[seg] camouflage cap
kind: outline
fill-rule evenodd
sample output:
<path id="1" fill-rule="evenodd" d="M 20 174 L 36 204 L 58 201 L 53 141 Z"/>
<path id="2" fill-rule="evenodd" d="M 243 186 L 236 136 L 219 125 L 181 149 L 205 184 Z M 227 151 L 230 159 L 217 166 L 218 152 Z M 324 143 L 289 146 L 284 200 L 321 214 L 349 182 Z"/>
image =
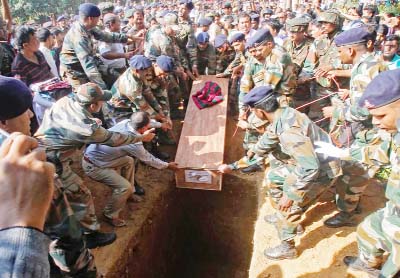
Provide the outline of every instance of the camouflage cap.
<path id="1" fill-rule="evenodd" d="M 97 5 L 100 10 L 102 14 L 107 13 L 112 13 L 114 10 L 114 4 L 111 2 L 101 2 Z"/>
<path id="2" fill-rule="evenodd" d="M 317 20 L 319 22 L 326 22 L 331 23 L 337 25 L 341 24 L 340 23 L 340 17 L 338 13 L 334 11 L 323 11 L 325 12 L 321 12 Z"/>
<path id="3" fill-rule="evenodd" d="M 180 28 L 178 24 L 178 18 L 176 14 L 172 13 L 167 13 L 163 18 L 163 20 L 164 26 L 173 28 L 172 29 L 176 31 L 180 29 Z"/>
<path id="4" fill-rule="evenodd" d="M 78 87 L 76 94 L 76 98 L 79 103 L 84 104 L 92 104 L 97 102 L 98 101 L 107 101 L 111 99 L 112 95 L 110 91 L 106 90 L 102 90 L 97 84 L 89 82 Z"/>
<path id="5" fill-rule="evenodd" d="M 129 9 L 125 11 L 125 18 L 128 19 L 129 19 L 129 18 L 134 16 L 135 10 L 133 9 Z"/>
<path id="6" fill-rule="evenodd" d="M 308 18 L 302 17 L 298 17 L 296 18 L 290 19 L 286 21 L 287 27 L 287 31 L 292 32 L 301 32 L 306 30 L 310 21 Z"/>

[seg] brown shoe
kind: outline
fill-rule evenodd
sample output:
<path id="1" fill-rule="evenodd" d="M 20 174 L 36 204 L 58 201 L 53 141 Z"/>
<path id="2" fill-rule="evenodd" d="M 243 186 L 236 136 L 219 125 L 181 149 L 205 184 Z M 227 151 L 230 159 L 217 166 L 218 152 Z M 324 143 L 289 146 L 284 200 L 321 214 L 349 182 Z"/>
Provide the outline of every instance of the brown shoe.
<path id="1" fill-rule="evenodd" d="M 120 218 L 116 217 L 113 218 L 109 217 L 104 214 L 103 214 L 105 218 L 106 222 L 107 222 L 113 226 L 116 227 L 122 227 L 127 225 L 126 221 Z"/>

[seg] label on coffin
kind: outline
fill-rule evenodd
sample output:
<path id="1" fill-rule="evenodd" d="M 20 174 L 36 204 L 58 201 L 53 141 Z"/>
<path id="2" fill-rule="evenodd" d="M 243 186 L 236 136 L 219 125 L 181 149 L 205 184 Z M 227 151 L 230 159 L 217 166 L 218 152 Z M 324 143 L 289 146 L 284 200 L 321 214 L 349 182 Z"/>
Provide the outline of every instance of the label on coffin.
<path id="1" fill-rule="evenodd" d="M 193 170 L 185 170 L 185 182 L 196 183 L 202 183 L 211 184 L 212 182 L 212 177 L 211 173 L 207 171 Z"/>

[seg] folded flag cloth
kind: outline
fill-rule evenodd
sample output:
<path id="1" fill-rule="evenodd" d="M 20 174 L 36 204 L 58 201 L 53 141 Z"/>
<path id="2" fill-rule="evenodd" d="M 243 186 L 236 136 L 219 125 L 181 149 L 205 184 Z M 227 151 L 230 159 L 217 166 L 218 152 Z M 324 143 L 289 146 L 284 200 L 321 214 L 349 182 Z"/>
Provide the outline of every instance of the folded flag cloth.
<path id="1" fill-rule="evenodd" d="M 207 81 L 201 90 L 195 93 L 192 97 L 195 104 L 199 109 L 204 109 L 204 108 L 212 106 L 223 101 L 224 99 L 222 95 L 220 86 L 216 83 L 209 81 Z"/>

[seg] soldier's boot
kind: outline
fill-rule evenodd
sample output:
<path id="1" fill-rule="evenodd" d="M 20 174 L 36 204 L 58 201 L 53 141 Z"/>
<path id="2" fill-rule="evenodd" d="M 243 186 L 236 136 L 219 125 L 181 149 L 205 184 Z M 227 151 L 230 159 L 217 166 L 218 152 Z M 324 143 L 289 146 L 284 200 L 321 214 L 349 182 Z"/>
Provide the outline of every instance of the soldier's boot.
<path id="1" fill-rule="evenodd" d="M 324 225 L 331 228 L 335 228 L 347 226 L 352 227 L 357 225 L 357 224 L 354 220 L 354 212 L 351 213 L 342 211 L 324 221 Z"/>
<path id="2" fill-rule="evenodd" d="M 264 221 L 270 224 L 275 225 L 277 223 L 278 219 L 276 214 L 274 213 L 275 214 L 270 214 L 265 216 L 264 219 Z M 296 226 L 296 231 L 297 235 L 302 235 L 304 232 L 305 231 L 302 225 L 300 224 L 298 224 L 297 228 Z"/>
<path id="3" fill-rule="evenodd" d="M 264 252 L 264 256 L 265 256 L 269 259 L 274 260 L 293 259 L 299 256 L 295 247 L 294 239 L 289 241 L 283 241 L 278 245 L 274 247 L 265 249 Z"/>
<path id="4" fill-rule="evenodd" d="M 86 233 L 85 236 L 86 248 L 93 249 L 99 247 L 106 246 L 114 242 L 115 241 L 117 236 L 114 232 L 109 233 L 105 233 L 97 231 L 92 231 L 94 232 Z"/>
<path id="5" fill-rule="evenodd" d="M 365 263 L 359 258 L 354 256 L 345 256 L 343 259 L 343 261 L 349 268 L 354 270 L 361 271 L 368 273 L 370 277 L 378 278 L 380 273 L 380 270 L 376 268 L 373 268 L 369 266 Z"/>

